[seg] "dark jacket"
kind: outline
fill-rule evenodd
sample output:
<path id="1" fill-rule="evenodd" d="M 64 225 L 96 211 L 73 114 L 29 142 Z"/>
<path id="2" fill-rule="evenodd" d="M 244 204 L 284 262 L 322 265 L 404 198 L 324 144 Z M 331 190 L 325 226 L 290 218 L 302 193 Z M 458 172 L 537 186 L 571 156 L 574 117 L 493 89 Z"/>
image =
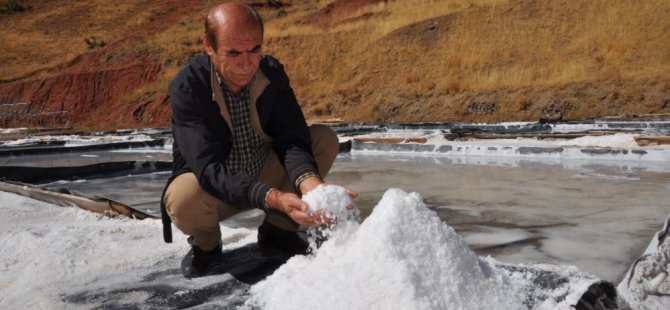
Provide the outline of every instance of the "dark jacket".
<path id="1" fill-rule="evenodd" d="M 208 55 L 200 54 L 192 58 L 189 62 L 170 83 L 169 92 L 172 105 L 172 130 L 174 138 L 173 151 L 173 173 L 166 186 L 177 176 L 186 172 L 193 172 L 202 188 L 208 193 L 229 204 L 242 207 L 250 206 L 263 208 L 266 193 L 271 187 L 243 174 L 231 171 L 226 166 L 225 161 L 232 148 L 232 123 Z M 273 150 L 286 170 L 287 176 L 293 184 L 304 173 L 318 173 L 316 163 L 312 154 L 309 130 L 282 65 L 277 59 L 267 55 L 262 57 L 258 72 L 249 86 L 250 96 L 250 111 L 252 126 L 264 140 L 271 143 Z M 171 243 L 171 222 L 162 201 L 161 211 L 164 227 L 164 240 Z"/>

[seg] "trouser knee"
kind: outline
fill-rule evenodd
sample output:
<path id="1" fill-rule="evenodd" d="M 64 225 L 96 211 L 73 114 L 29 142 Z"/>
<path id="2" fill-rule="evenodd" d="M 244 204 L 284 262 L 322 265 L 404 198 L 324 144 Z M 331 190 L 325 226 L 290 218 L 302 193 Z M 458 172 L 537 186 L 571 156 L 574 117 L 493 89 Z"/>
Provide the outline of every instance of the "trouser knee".
<path id="1" fill-rule="evenodd" d="M 312 151 L 319 169 L 319 173 L 322 177 L 326 176 L 335 160 L 339 151 L 339 139 L 335 133 L 330 127 L 324 125 L 316 124 L 309 127 L 312 143 Z"/>
<path id="2" fill-rule="evenodd" d="M 185 234 L 190 236 L 189 243 L 204 250 L 208 250 L 214 248 L 220 241 L 220 234 L 219 221 L 230 216 L 235 212 L 234 208 L 227 208 L 224 203 L 207 193 L 200 187 L 194 174 L 192 173 L 184 173 L 173 180 L 168 187 L 164 197 L 163 197 L 167 212 L 174 225 Z"/>

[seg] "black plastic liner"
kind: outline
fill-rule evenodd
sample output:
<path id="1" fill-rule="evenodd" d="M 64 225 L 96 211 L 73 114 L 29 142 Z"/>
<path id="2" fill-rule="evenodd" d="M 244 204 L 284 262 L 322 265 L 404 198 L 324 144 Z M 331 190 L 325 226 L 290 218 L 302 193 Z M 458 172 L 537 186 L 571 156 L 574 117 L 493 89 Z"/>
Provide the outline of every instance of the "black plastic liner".
<path id="1" fill-rule="evenodd" d="M 67 147 L 63 145 L 56 145 L 48 144 L 41 146 L 40 145 L 11 147 L 11 146 L 0 147 L 0 157 L 5 156 L 12 156 L 31 155 L 42 154 L 63 153 L 82 152 L 106 150 L 120 149 L 137 148 L 148 147 L 165 146 L 165 139 L 157 139 L 156 140 L 144 141 L 137 141 L 121 142 L 87 145 Z"/>
<path id="2" fill-rule="evenodd" d="M 0 179 L 12 181 L 31 183 L 43 183 L 60 180 L 74 180 L 87 178 L 106 177 L 111 177 L 130 174 L 138 174 L 162 171 L 167 171 L 172 169 L 172 163 L 163 161 L 124 161 L 122 162 L 108 162 L 82 166 L 52 167 L 36 167 L 14 166 L 0 166 Z"/>

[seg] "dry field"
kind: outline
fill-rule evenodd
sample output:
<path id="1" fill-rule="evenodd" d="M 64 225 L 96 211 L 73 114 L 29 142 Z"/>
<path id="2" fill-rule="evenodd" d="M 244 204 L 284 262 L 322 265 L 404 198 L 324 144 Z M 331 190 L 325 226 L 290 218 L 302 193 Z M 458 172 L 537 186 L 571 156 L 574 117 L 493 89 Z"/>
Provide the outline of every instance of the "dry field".
<path id="1" fill-rule="evenodd" d="M 299 100 L 309 119 L 340 117 L 347 121 L 370 122 L 442 121 L 495 121 L 575 119 L 627 114 L 670 113 L 670 6 L 670 0 L 546 0 L 411 0 L 265 1 L 248 1 L 257 7 L 266 20 L 265 52 L 276 56 L 285 64 Z M 201 32 L 203 18 L 213 1 L 42 1 L 24 1 L 33 8 L 27 12 L 1 16 L 0 36 L 0 81 L 41 79 L 66 66 L 79 55 L 94 52 L 106 54 L 102 59 L 114 59 L 122 55 L 138 55 L 162 65 L 156 78 L 111 101 L 121 107 L 135 105 L 139 102 L 164 101 L 166 84 L 191 55 L 202 50 Z M 90 47 L 83 39 L 93 37 L 108 44 L 124 42 L 123 48 Z"/>

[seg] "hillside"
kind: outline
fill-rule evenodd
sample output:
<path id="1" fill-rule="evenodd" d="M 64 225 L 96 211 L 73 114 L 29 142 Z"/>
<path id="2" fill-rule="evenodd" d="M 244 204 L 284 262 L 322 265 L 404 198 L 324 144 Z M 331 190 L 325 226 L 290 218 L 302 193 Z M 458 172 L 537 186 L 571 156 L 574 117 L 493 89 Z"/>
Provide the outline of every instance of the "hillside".
<path id="1" fill-rule="evenodd" d="M 670 2 L 663 0 L 632 1 L 514 0 L 429 1 L 349 0 L 325 1 L 249 0 L 266 19 L 265 53 L 276 55 L 285 65 L 303 109 L 309 119 L 340 118 L 352 122 L 481 121 L 510 121 L 563 120 L 638 114 L 670 114 Z M 202 50 L 201 34 L 204 15 L 216 1 L 113 1 L 21 0 L 17 2 L 25 10 L 3 12 L 0 19 L 0 103 L 30 102 L 30 113 L 68 111 L 77 129 L 107 129 L 123 127 L 168 126 L 170 112 L 167 83 L 190 56 Z"/>

